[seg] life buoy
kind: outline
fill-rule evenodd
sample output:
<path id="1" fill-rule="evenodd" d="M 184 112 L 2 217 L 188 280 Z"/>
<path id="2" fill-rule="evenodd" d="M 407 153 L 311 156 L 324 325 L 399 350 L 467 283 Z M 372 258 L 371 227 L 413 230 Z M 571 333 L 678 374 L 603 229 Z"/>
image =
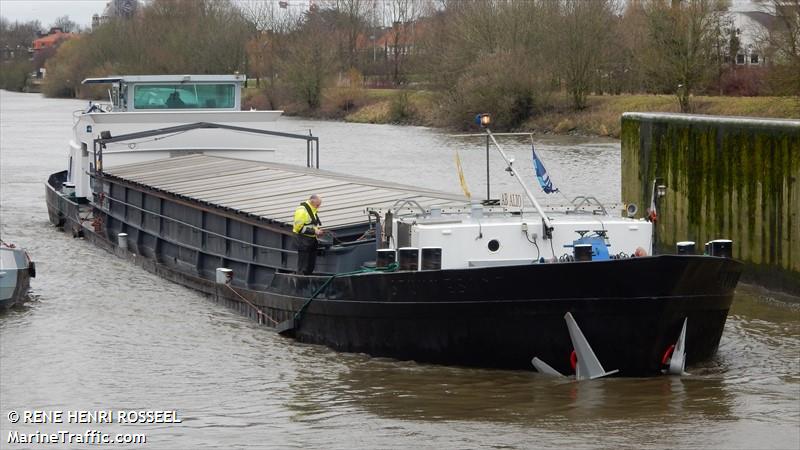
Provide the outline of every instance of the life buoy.
<path id="1" fill-rule="evenodd" d="M 668 346 L 664 353 L 662 357 L 661 363 L 663 366 L 668 365 L 675 348 L 675 344 L 670 344 L 672 345 Z"/>
<path id="2" fill-rule="evenodd" d="M 577 364 L 577 355 L 575 351 L 573 350 L 570 355 L 570 360 L 571 368 L 574 370 L 572 371 L 576 370 Z"/>

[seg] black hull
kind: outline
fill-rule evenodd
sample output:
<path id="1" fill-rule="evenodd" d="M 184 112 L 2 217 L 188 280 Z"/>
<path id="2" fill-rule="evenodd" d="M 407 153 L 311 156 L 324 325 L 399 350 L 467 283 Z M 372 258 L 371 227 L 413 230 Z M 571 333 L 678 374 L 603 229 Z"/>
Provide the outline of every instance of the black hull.
<path id="1" fill-rule="evenodd" d="M 368 273 L 338 278 L 308 306 L 293 335 L 299 341 L 325 345 L 337 350 L 441 364 L 532 370 L 531 359 L 535 355 L 563 373 L 572 373 L 569 361 L 572 346 L 563 315 L 571 312 L 605 368 L 626 376 L 660 375 L 662 358 L 667 348 L 677 340 L 684 320 L 688 318 L 687 337 L 687 363 L 692 364 L 709 359 L 716 352 L 741 270 L 741 263 L 728 259 L 710 257 L 668 255 L 633 259 L 419 272 Z M 211 295 L 215 299 L 270 327 L 292 318 L 316 289 L 329 278 L 324 276 L 308 277 L 276 272 L 266 286 L 249 287 L 234 276 L 233 288 L 213 282 L 212 275 L 140 249 L 123 250 L 107 239 L 105 232 L 97 233 L 85 225 L 82 231 L 89 240 L 165 278 Z"/>
<path id="2" fill-rule="evenodd" d="M 45 186 L 49 220 L 53 224 L 57 227 L 62 228 L 76 237 L 80 236 L 83 231 L 82 222 L 80 218 L 80 205 L 77 199 L 70 199 L 60 194 L 59 191 L 61 183 L 67 180 L 67 171 L 63 171 L 52 174 L 49 178 Z"/>
<path id="3" fill-rule="evenodd" d="M 659 256 L 645 259 L 587 263 L 571 263 L 454 271 L 378 274 L 343 280 L 335 285 L 333 298 L 312 302 L 298 329 L 297 338 L 302 341 L 323 344 L 338 350 L 438 363 L 528 370 L 532 356 L 537 356 L 563 373 L 570 373 L 569 358 L 572 348 L 564 318 L 565 312 L 571 312 L 606 369 L 619 369 L 623 375 L 650 375 L 660 373 L 662 357 L 666 349 L 677 340 L 683 321 L 687 318 L 688 364 L 709 359 L 716 351 L 731 303 L 740 264 L 732 261 L 699 257 Z M 392 295 L 407 287 L 421 286 L 405 295 Z M 628 286 L 634 279 L 639 286 Z"/>

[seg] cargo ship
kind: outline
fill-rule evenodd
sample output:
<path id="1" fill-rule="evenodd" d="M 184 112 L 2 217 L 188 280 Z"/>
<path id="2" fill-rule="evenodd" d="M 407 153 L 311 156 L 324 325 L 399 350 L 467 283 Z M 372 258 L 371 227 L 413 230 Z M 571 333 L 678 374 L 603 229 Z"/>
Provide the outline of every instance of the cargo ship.
<path id="1" fill-rule="evenodd" d="M 299 341 L 324 345 L 336 350 L 440 364 L 531 370 L 534 356 L 554 372 L 570 374 L 592 359 L 621 376 L 661 375 L 681 348 L 681 366 L 710 359 L 717 350 L 742 264 L 730 258 L 730 241 L 715 241 L 700 255 L 688 244 L 675 254 L 653 255 L 653 226 L 630 204 L 627 216 L 602 204 L 590 196 L 575 198 L 568 207 L 543 207 L 487 126 L 483 131 L 506 161 L 505 170 L 518 179 L 522 193 L 510 201 L 470 201 L 463 195 L 331 172 L 319 168 L 319 137 L 270 130 L 281 111 L 240 111 L 240 89 L 245 77 L 239 75 L 102 77 L 83 82 L 109 84 L 109 104 L 92 104 L 76 116 L 66 170 L 50 175 L 45 187 L 50 222 L 167 279 L 195 289 L 257 321 Z M 314 192 L 324 194 L 323 227 L 336 237 L 320 247 L 314 274 L 296 274 L 297 253 L 292 225 L 294 209 Z M 305 146 L 306 166 L 274 162 L 274 152 L 259 142 L 263 136 L 283 138 Z"/>

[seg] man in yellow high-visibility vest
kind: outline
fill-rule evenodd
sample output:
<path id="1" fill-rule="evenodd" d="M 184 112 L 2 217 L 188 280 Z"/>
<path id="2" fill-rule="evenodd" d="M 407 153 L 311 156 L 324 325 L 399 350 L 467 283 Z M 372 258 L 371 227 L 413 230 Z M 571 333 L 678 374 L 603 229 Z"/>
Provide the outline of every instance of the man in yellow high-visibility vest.
<path id="1" fill-rule="evenodd" d="M 322 201 L 319 195 L 313 193 L 308 200 L 301 203 L 295 211 L 294 216 L 293 229 L 298 255 L 298 260 L 297 273 L 307 275 L 314 273 L 318 243 L 317 238 L 323 234 L 322 225 L 317 213 Z"/>

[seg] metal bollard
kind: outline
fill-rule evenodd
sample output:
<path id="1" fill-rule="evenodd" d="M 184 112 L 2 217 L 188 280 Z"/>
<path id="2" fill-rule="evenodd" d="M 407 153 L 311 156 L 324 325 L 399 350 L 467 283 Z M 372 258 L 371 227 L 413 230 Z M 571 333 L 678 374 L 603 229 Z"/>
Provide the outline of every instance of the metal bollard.
<path id="1" fill-rule="evenodd" d="M 221 284 L 230 284 L 232 280 L 233 276 L 233 270 L 226 268 L 216 268 L 216 283 Z"/>
<path id="2" fill-rule="evenodd" d="M 396 253 L 394 249 L 378 249 L 377 252 L 376 267 L 383 268 L 387 267 L 391 264 L 396 262 Z"/>
<path id="3" fill-rule="evenodd" d="M 732 246 L 733 244 L 731 240 L 723 239 L 718 239 L 710 241 L 710 245 L 711 255 L 714 256 L 728 258 L 732 258 Z"/>
<path id="4" fill-rule="evenodd" d="M 119 248 L 123 249 L 127 249 L 128 247 L 128 241 L 127 243 L 128 234 L 126 233 L 118 233 L 117 238 L 118 236 L 118 244 Z"/>
<path id="5" fill-rule="evenodd" d="M 420 266 L 421 270 L 441 270 L 442 264 L 442 247 L 424 247 L 421 249 Z"/>
<path id="6" fill-rule="evenodd" d="M 417 271 L 419 267 L 419 249 L 412 247 L 406 247 L 398 249 L 397 254 L 399 265 L 399 270 L 408 271 Z"/>
<path id="7" fill-rule="evenodd" d="M 677 250 L 677 254 L 684 255 L 686 254 L 691 255 L 695 254 L 696 249 L 695 246 L 695 242 L 691 241 L 683 241 L 676 244 Z"/>

